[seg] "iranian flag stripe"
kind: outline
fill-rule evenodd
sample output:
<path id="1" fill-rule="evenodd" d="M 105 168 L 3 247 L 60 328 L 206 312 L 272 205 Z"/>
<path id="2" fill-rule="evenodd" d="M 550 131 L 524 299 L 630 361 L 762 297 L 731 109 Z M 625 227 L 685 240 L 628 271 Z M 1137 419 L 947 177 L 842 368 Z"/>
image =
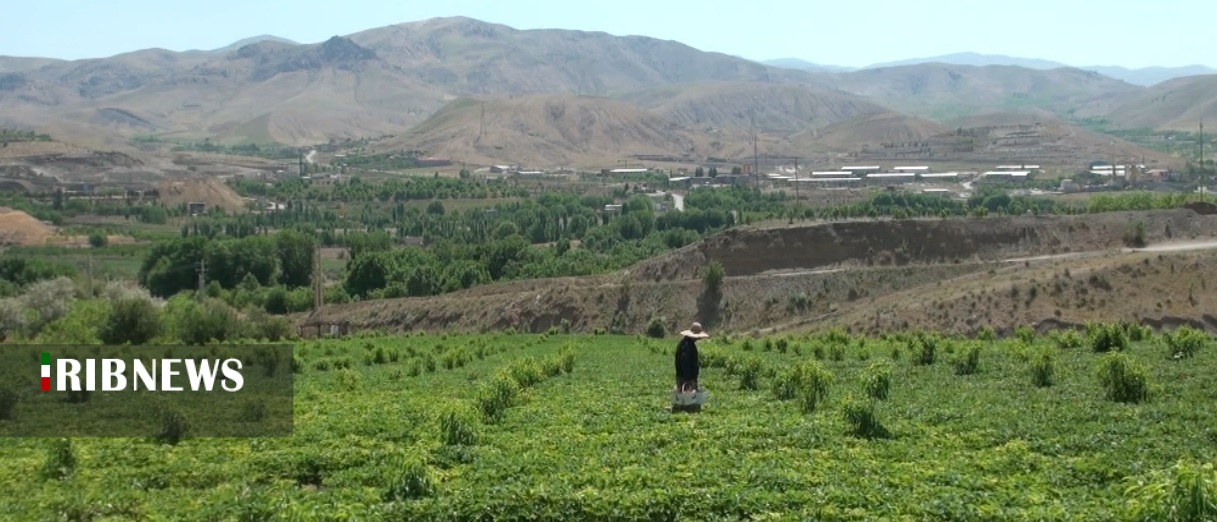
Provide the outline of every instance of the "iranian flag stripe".
<path id="1" fill-rule="evenodd" d="M 51 369 L 50 365 L 41 365 L 41 378 L 51 378 Z"/>
<path id="2" fill-rule="evenodd" d="M 51 391 L 51 381 L 50 377 L 43 377 L 41 380 L 41 387 L 42 391 Z"/>

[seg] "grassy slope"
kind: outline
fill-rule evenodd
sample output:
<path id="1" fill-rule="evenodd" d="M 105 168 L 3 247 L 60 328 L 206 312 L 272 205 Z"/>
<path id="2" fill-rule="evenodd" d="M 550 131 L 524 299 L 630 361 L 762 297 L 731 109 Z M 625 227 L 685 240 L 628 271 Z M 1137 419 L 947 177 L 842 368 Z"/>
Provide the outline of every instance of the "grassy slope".
<path id="1" fill-rule="evenodd" d="M 1182 457 L 1213 459 L 1213 404 L 1207 377 L 1217 364 L 1217 353 L 1209 347 L 1188 363 L 1170 361 L 1155 343 L 1135 343 L 1129 355 L 1147 367 L 1155 396 L 1142 406 L 1106 402 L 1094 376 L 1100 356 L 1083 349 L 1055 351 L 1055 386 L 1034 388 L 1016 343 L 983 343 L 978 374 L 957 377 L 942 352 L 933 366 L 914 366 L 906 349 L 893 364 L 891 396 L 876 411 L 894 438 L 870 441 L 847 436 L 841 408 L 844 396 L 861 396 L 859 374 L 867 365 L 889 359 L 899 345 L 873 340 L 820 363 L 836 377 L 828 398 L 814 414 L 802 414 L 794 403 L 773 400 L 770 378 L 761 376 L 759 390 L 739 390 L 740 379 L 719 368 L 704 368 L 702 381 L 713 397 L 699 416 L 666 413 L 674 340 L 638 342 L 618 337 L 420 337 L 307 343 L 296 351 L 310 369 L 297 377 L 296 432 L 292 439 L 238 440 L 187 440 L 175 447 L 128 439 L 76 439 L 77 474 L 61 482 L 35 480 L 50 441 L 29 439 L 0 439 L 0 481 L 11 486 L 1 496 L 0 517 L 47 519 L 58 513 L 139 516 L 237 517 L 244 514 L 375 519 L 378 512 L 416 520 L 439 519 L 485 511 L 553 519 L 584 518 L 616 508 L 622 518 L 666 511 L 701 520 L 735 519 L 747 515 L 823 516 L 828 519 L 1111 519 L 1125 508 L 1122 479 L 1169 466 Z M 501 424 L 480 425 L 476 447 L 443 447 L 434 415 L 439 407 L 472 398 L 471 384 L 522 355 L 552 356 L 567 341 L 578 346 L 573 374 L 550 377 L 523 392 L 524 402 L 508 409 Z M 496 353 L 459 368 L 410 377 L 411 360 L 362 368 L 366 343 L 404 352 L 487 348 Z M 758 357 L 765 369 L 811 360 L 817 342 L 793 338 L 789 352 L 765 351 L 758 341 L 752 353 L 717 339 L 703 343 L 704 364 L 710 366 L 712 352 Z M 428 499 L 388 504 L 381 495 L 402 477 L 404 455 L 425 458 L 437 491 Z M 312 365 L 347 357 L 355 362 L 355 370 L 317 372 Z"/>

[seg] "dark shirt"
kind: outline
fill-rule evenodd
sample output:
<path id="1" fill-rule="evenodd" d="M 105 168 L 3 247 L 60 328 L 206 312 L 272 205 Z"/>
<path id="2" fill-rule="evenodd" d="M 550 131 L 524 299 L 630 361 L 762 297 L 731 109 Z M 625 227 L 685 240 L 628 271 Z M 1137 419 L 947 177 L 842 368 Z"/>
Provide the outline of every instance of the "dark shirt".
<path id="1" fill-rule="evenodd" d="M 675 365 L 678 385 L 687 382 L 696 382 L 699 375 L 699 355 L 695 340 L 684 336 L 678 345 L 675 356 Z"/>

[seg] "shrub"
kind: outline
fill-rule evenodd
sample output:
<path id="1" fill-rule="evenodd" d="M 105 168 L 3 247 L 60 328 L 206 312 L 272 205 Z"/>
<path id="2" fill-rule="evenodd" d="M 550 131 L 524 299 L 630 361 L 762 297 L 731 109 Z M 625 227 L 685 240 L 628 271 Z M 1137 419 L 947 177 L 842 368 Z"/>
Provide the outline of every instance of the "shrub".
<path id="1" fill-rule="evenodd" d="M 59 480 L 68 477 L 75 471 L 77 460 L 74 448 L 70 440 L 66 438 L 60 438 L 53 441 L 47 452 L 40 474 L 44 479 Z"/>
<path id="2" fill-rule="evenodd" d="M 739 366 L 738 371 L 740 379 L 740 389 L 747 390 L 756 390 L 759 386 L 759 378 L 762 371 L 762 364 L 760 360 L 754 357 L 746 357 Z"/>
<path id="3" fill-rule="evenodd" d="M 1024 325 L 1017 328 L 1015 333 L 1017 338 L 1025 343 L 1030 344 L 1034 343 L 1035 337 L 1035 331 L 1029 327 Z"/>
<path id="4" fill-rule="evenodd" d="M 1087 327 L 1090 344 L 1092 351 L 1096 353 L 1103 353 L 1126 350 L 1129 346 L 1129 340 L 1124 329 L 1119 324 L 1088 324 Z"/>
<path id="5" fill-rule="evenodd" d="M 986 325 L 979 329 L 976 335 L 976 340 L 989 341 L 993 341 L 997 339 L 996 333 L 994 331 L 990 326 Z"/>
<path id="6" fill-rule="evenodd" d="M 358 389 L 361 379 L 361 375 L 358 371 L 348 368 L 344 368 L 338 372 L 337 381 L 340 387 L 347 391 L 354 391 Z"/>
<path id="7" fill-rule="evenodd" d="M 716 295 L 720 293 L 722 284 L 725 277 L 725 270 L 721 263 L 717 260 L 713 260 L 708 264 L 703 277 L 703 283 L 707 294 Z"/>
<path id="8" fill-rule="evenodd" d="M 891 383 L 891 368 L 890 364 L 880 363 L 873 363 L 863 371 L 861 378 L 863 388 L 869 398 L 877 400 L 886 400 L 889 395 Z"/>
<path id="9" fill-rule="evenodd" d="M 881 424 L 875 414 L 873 401 L 858 400 L 852 397 L 846 397 L 843 402 L 842 410 L 848 429 L 847 433 L 852 436 L 869 439 L 878 438 L 886 438 L 889 434 L 888 430 Z"/>
<path id="10" fill-rule="evenodd" d="M 919 333 L 908 341 L 908 348 L 914 355 L 914 363 L 920 365 L 931 365 L 935 362 L 938 343 L 938 339 L 930 335 L 923 333 Z"/>
<path id="11" fill-rule="evenodd" d="M 16 412 L 16 407 L 20 399 L 19 395 L 14 391 L 6 387 L 0 386 L 0 420 L 11 420 L 15 418 Z"/>
<path id="12" fill-rule="evenodd" d="M 242 422 L 256 422 L 260 421 L 265 417 L 266 411 L 266 405 L 264 401 L 260 399 L 251 399 L 242 404 L 241 409 L 237 415 L 237 419 Z"/>
<path id="13" fill-rule="evenodd" d="M 1162 338 L 1162 342 L 1167 347 L 1168 357 L 1175 359 L 1186 359 L 1195 356 L 1209 341 L 1208 336 L 1202 331 L 1187 326 L 1185 326 L 1166 334 Z"/>
<path id="14" fill-rule="evenodd" d="M 1061 349 L 1079 349 L 1086 345 L 1086 341 L 1080 332 L 1073 329 L 1067 329 L 1062 331 L 1054 332 L 1051 338 L 1054 344 Z"/>
<path id="15" fill-rule="evenodd" d="M 652 338 L 663 339 L 666 335 L 666 328 L 661 318 L 653 318 L 649 323 L 646 330 L 646 335 Z"/>
<path id="16" fill-rule="evenodd" d="M 1030 356 L 1030 369 L 1033 384 L 1038 387 L 1047 387 L 1052 385 L 1055 371 L 1054 358 L 1052 352 L 1045 350 L 1039 350 Z"/>
<path id="17" fill-rule="evenodd" d="M 507 408 L 511 407 L 514 403 L 520 390 L 520 384 L 505 373 L 496 373 L 487 383 L 480 388 L 475 399 L 475 405 L 486 421 L 492 423 L 501 420 Z"/>
<path id="18" fill-rule="evenodd" d="M 544 374 L 541 368 L 535 359 L 529 358 L 515 361 L 508 368 L 509 375 L 518 383 L 520 387 L 525 388 L 532 386 L 540 382 L 544 379 Z"/>
<path id="19" fill-rule="evenodd" d="M 71 301 L 75 298 L 76 292 L 75 282 L 66 277 L 60 277 L 52 280 L 44 280 L 31 284 L 25 291 L 21 297 L 21 301 L 26 310 L 32 311 L 36 319 L 31 325 L 32 329 L 31 334 L 35 333 L 45 325 L 67 315 L 71 307 Z"/>
<path id="20" fill-rule="evenodd" d="M 559 353 L 559 364 L 563 372 L 570 374 L 572 372 L 575 364 L 575 355 L 573 346 L 567 344 Z"/>
<path id="21" fill-rule="evenodd" d="M 813 413 L 821 402 L 826 398 L 831 384 L 834 378 L 832 374 L 827 371 L 814 361 L 808 361 L 797 365 L 777 375 L 773 383 L 773 393 L 780 400 L 797 399 L 801 410 L 805 413 Z"/>
<path id="22" fill-rule="evenodd" d="M 427 466 L 415 459 L 401 459 L 393 466 L 397 468 L 391 472 L 397 474 L 384 494 L 382 499 L 388 502 L 415 499 L 431 496 L 435 491 L 435 483 Z"/>
<path id="23" fill-rule="evenodd" d="M 975 343 L 970 343 L 959 353 L 954 358 L 952 362 L 954 369 L 956 375 L 971 375 L 976 373 L 978 369 L 981 346 Z"/>
<path id="24" fill-rule="evenodd" d="M 157 441 L 168 444 L 175 445 L 188 435 L 191 430 L 191 427 L 187 419 L 178 411 L 170 409 L 165 409 L 158 412 L 158 416 L 161 424 L 161 429 L 155 437 Z"/>
<path id="25" fill-rule="evenodd" d="M 1142 367 L 1124 353 L 1112 353 L 1105 356 L 1098 368 L 1098 378 L 1108 400 L 1125 403 L 1137 403 L 1148 399 L 1148 387 L 1146 373 Z"/>
<path id="26" fill-rule="evenodd" d="M 446 445 L 460 445 L 471 446 L 477 444 L 478 438 L 477 419 L 473 413 L 463 406 L 449 406 L 440 412 L 438 421 L 442 442 Z"/>
<path id="27" fill-rule="evenodd" d="M 1128 485 L 1125 490 L 1127 520 L 1144 521 L 1196 521 L 1217 519 L 1217 473 L 1211 463 L 1202 464 L 1180 460 L 1172 468 L 1153 472 L 1145 477 L 1128 479 Z"/>

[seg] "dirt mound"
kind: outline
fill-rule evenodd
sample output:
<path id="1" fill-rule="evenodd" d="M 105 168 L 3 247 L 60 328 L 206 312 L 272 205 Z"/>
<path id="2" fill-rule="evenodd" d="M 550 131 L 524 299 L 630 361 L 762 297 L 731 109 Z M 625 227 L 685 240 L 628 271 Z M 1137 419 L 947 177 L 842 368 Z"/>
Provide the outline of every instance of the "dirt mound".
<path id="1" fill-rule="evenodd" d="M 48 225 L 21 211 L 17 211 L 4 207 L 0 207 L 0 246 L 24 246 L 45 244 L 49 238 L 53 237 L 56 233 L 55 227 Z"/>
<path id="2" fill-rule="evenodd" d="M 858 303 L 816 326 L 822 328 L 838 326 L 857 332 L 881 332 L 922 328 L 945 332 L 971 334 L 986 326 L 1000 334 L 1011 335 L 1018 326 L 1030 326 L 1041 331 L 1057 328 L 1075 328 L 1093 321 L 1123 321 L 1143 324 L 1156 329 L 1188 325 L 1217 333 L 1217 320 L 1211 314 L 1217 303 L 1217 294 L 1205 290 L 1207 281 L 1217 268 L 1217 257 L 1212 250 L 1198 250 L 1190 252 L 1166 253 L 1145 252 L 1033 263 L 1008 263 L 991 272 L 979 272 L 945 280 L 938 284 L 907 289 L 885 295 L 880 303 Z"/>
<path id="3" fill-rule="evenodd" d="M 728 276 L 756 275 L 772 271 L 821 269 L 843 265 L 898 265 L 993 260 L 1016 256 L 1033 256 L 1124 247 L 1124 237 L 1138 221 L 1144 223 L 1148 242 L 1204 236 L 1217 224 L 1217 220 L 1186 209 L 1165 211 L 1111 213 L 1079 216 L 1013 216 L 978 219 L 968 218 L 837 222 L 764 229 L 734 229 L 631 268 L 637 279 L 653 281 L 696 278 L 710 259 L 720 261 Z"/>
<path id="4" fill-rule="evenodd" d="M 188 180 L 169 180 L 163 181 L 157 185 L 160 200 L 167 205 L 178 205 L 193 202 L 205 202 L 209 208 L 218 207 L 234 213 L 243 212 L 247 209 L 245 202 L 237 193 L 220 181 L 215 179 L 190 179 Z"/>
<path id="5" fill-rule="evenodd" d="M 1197 201 L 1199 202 L 1190 202 L 1184 205 L 1183 208 L 1188 209 L 1201 215 L 1210 215 L 1217 214 L 1217 205 L 1210 203 Z"/>

